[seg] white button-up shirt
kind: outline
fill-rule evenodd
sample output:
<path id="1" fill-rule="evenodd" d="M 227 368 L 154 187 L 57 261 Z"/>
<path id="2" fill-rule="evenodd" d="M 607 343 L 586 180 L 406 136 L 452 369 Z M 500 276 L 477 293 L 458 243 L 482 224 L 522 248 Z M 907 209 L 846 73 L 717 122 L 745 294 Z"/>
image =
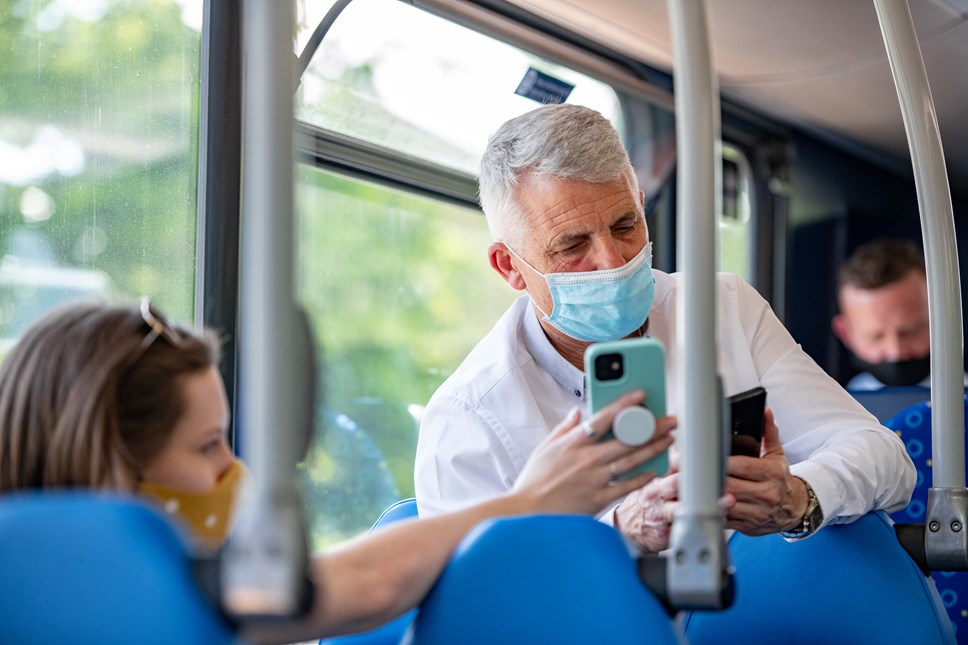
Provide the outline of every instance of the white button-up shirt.
<path id="1" fill-rule="evenodd" d="M 898 436 L 884 427 L 834 381 L 794 341 L 762 297 L 739 277 L 729 274 L 718 275 L 718 364 L 726 396 L 762 385 L 767 391 L 767 404 L 773 411 L 791 472 L 810 483 L 824 512 L 824 523 L 848 522 L 873 509 L 897 510 L 907 504 L 915 483 L 916 472 Z M 415 488 L 420 516 L 429 516 L 461 508 L 497 495 L 512 487 L 530 454 L 573 407 L 585 405 L 584 373 L 565 360 L 548 341 L 527 296 L 518 299 L 431 398 L 422 419 L 415 463 Z M 667 414 L 676 414 L 678 357 L 676 341 L 677 288 L 681 288 L 681 276 L 656 271 L 656 295 L 648 317 L 648 335 L 661 341 L 666 351 Z"/>

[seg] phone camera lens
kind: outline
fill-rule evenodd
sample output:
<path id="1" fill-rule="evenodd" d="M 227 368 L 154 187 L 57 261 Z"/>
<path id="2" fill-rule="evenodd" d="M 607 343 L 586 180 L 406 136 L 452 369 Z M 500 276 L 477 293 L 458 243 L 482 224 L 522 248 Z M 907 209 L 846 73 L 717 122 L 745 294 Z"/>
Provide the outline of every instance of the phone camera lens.
<path id="1" fill-rule="evenodd" d="M 604 354 L 595 358 L 595 376 L 597 380 L 602 381 L 614 380 L 622 377 L 624 373 L 624 364 L 623 355 L 616 353 Z"/>

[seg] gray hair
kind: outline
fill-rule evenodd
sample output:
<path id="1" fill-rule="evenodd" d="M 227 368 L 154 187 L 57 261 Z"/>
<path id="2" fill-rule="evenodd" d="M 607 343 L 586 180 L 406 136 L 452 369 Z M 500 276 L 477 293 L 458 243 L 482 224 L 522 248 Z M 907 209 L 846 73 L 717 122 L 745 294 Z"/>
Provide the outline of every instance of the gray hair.
<path id="1" fill-rule="evenodd" d="M 523 239 L 528 227 L 527 219 L 520 211 L 516 198 L 516 188 L 521 178 L 530 173 L 595 183 L 615 182 L 626 171 L 637 186 L 627 152 L 613 124 L 598 112 L 583 106 L 568 104 L 555 104 L 540 107 L 505 122 L 490 138 L 480 163 L 479 184 L 480 204 L 486 216 L 492 239 L 517 244 Z"/>

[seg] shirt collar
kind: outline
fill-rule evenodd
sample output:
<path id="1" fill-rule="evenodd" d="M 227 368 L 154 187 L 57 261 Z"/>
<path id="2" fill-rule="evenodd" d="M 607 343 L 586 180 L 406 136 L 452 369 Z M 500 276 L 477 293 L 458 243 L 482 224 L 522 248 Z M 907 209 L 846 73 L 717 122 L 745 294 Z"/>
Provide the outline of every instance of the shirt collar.
<path id="1" fill-rule="evenodd" d="M 525 344 L 533 357 L 537 365 L 550 375 L 557 383 L 577 400 L 584 401 L 585 393 L 585 382 L 584 373 L 569 362 L 557 351 L 548 339 L 535 312 L 529 298 L 524 316 L 523 327 Z"/>
<path id="2" fill-rule="evenodd" d="M 578 400 L 584 401 L 586 380 L 584 372 L 573 365 L 562 356 L 554 347 L 548 339 L 540 323 L 529 298 L 524 315 L 524 339 L 528 350 L 533 357 L 538 366 L 548 373 L 563 388 Z M 649 319 L 647 318 L 642 328 L 643 335 L 648 337 Z"/>

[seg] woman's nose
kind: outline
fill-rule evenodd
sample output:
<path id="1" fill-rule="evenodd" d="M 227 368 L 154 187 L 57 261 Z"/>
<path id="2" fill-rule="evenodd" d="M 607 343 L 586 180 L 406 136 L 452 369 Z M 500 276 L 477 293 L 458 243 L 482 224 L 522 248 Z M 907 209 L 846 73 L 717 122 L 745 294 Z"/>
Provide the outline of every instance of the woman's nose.
<path id="1" fill-rule="evenodd" d="M 218 469 L 218 479 L 221 479 L 233 464 L 235 460 L 235 456 L 224 437 L 220 442 Z"/>

